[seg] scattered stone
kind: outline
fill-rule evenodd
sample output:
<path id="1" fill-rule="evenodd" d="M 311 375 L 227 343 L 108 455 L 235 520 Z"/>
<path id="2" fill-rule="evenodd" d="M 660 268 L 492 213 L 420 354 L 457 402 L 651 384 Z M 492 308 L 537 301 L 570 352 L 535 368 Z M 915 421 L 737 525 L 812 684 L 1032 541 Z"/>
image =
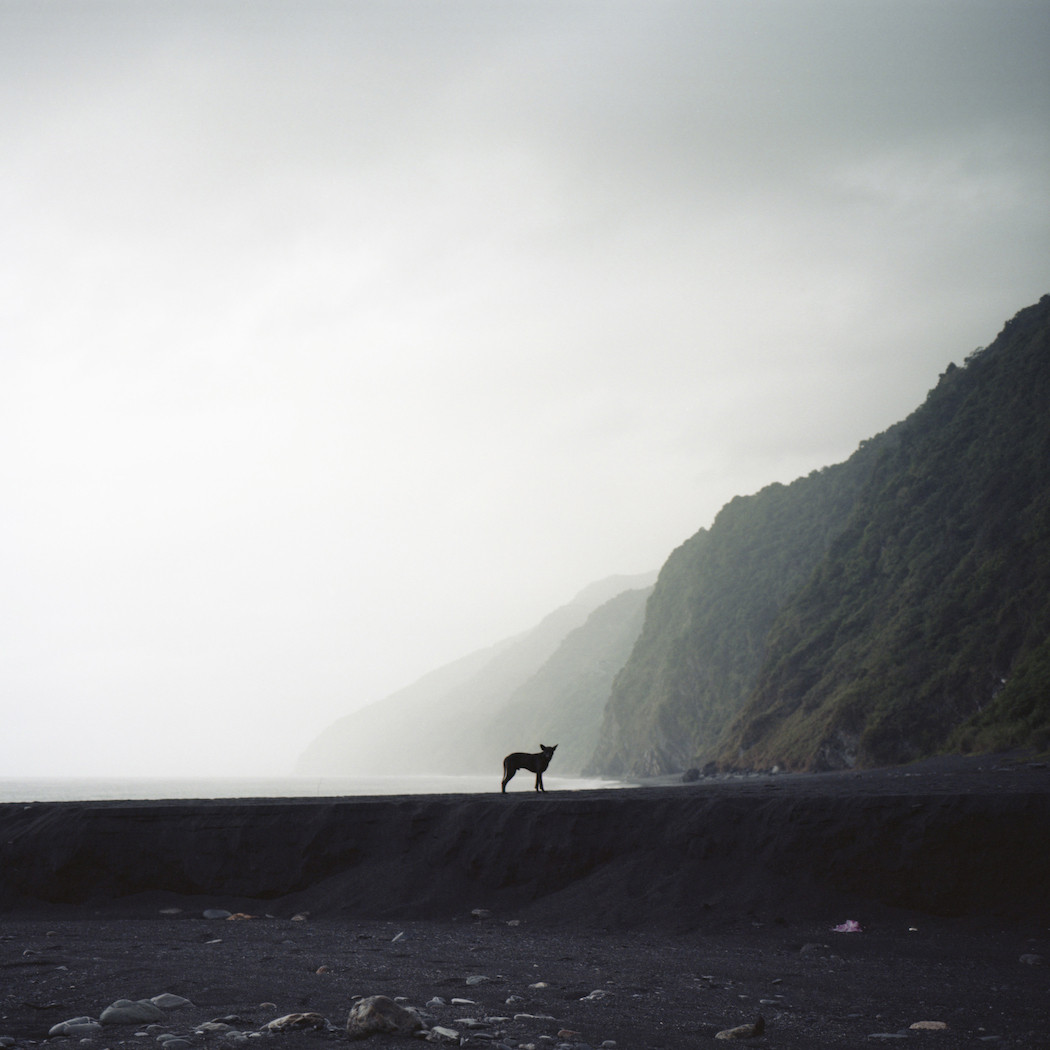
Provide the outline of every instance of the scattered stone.
<path id="1" fill-rule="evenodd" d="M 85 1015 L 54 1024 L 49 1031 L 49 1036 L 57 1036 L 62 1035 L 88 1037 L 96 1034 L 102 1031 L 101 1023 L 92 1018 Z"/>
<path id="2" fill-rule="evenodd" d="M 259 1009 L 262 1010 L 272 1011 L 276 1011 L 277 1007 L 275 1003 L 269 1002 L 264 1002 L 259 1005 Z"/>
<path id="3" fill-rule="evenodd" d="M 426 1037 L 427 1041 L 434 1042 L 459 1042 L 460 1035 L 458 1031 L 439 1025 L 431 1027 Z"/>
<path id="4" fill-rule="evenodd" d="M 919 1021 L 912 1023 L 909 1027 L 913 1030 L 948 1030 L 948 1024 L 942 1021 Z"/>
<path id="5" fill-rule="evenodd" d="M 765 1030 L 765 1020 L 760 1014 L 754 1023 L 737 1026 L 733 1028 L 722 1030 L 716 1033 L 715 1039 L 722 1040 L 734 1040 L 754 1038 L 762 1035 Z"/>
<path id="6" fill-rule="evenodd" d="M 157 1043 L 165 1050 L 190 1050 L 194 1045 L 191 1041 L 179 1036 L 169 1034 L 166 1036 L 157 1036 Z"/>
<path id="7" fill-rule="evenodd" d="M 600 989 L 596 989 L 579 1000 L 581 1001 L 599 1001 L 608 997 L 611 993 L 605 990 Z"/>
<path id="8" fill-rule="evenodd" d="M 549 987 L 549 983 L 544 981 L 540 981 L 529 985 L 529 989 L 543 989 Z"/>
<path id="9" fill-rule="evenodd" d="M 451 998 L 451 1005 L 477 1005 L 475 1000 L 457 997 Z"/>
<path id="10" fill-rule="evenodd" d="M 506 925 L 510 927 L 517 927 L 521 925 L 521 921 L 517 919 L 507 921 Z"/>
<path id="11" fill-rule="evenodd" d="M 582 1036 L 580 1032 L 568 1029 L 562 1029 L 557 1032 L 557 1038 L 568 1040 L 575 1040 Z"/>
<path id="12" fill-rule="evenodd" d="M 239 912 L 233 913 L 226 916 L 226 921 L 241 921 L 254 919 L 256 917 L 248 913 Z"/>
<path id="13" fill-rule="evenodd" d="M 179 907 L 167 907 L 160 910 L 159 914 L 166 915 L 177 915 L 182 913 L 182 909 Z"/>
<path id="14" fill-rule="evenodd" d="M 16 1041 L 14 1037 L 6 1036 L 0 1036 L 0 1047 L 10 1047 L 15 1045 Z"/>
<path id="15" fill-rule="evenodd" d="M 150 1000 L 146 999 L 135 1001 L 122 999 L 115 1002 L 102 1011 L 99 1019 L 102 1024 L 137 1024 L 154 1021 L 164 1020 L 164 1012 Z"/>
<path id="16" fill-rule="evenodd" d="M 430 1009 L 434 1009 L 448 1005 L 446 999 L 436 996 L 426 1002 L 426 1007 Z"/>
<path id="17" fill-rule="evenodd" d="M 296 914 L 291 917 L 291 921 L 300 922 L 308 920 L 309 912 L 301 912 Z"/>
<path id="18" fill-rule="evenodd" d="M 491 915 L 491 911 L 484 908 L 476 908 L 471 910 L 471 915 L 478 920 L 483 920 L 489 918 Z"/>
<path id="19" fill-rule="evenodd" d="M 493 979 L 485 975 L 471 975 L 466 978 L 466 984 L 469 986 L 476 986 L 488 983 Z"/>
<path id="20" fill-rule="evenodd" d="M 154 997 L 149 1001 L 162 1010 L 176 1010 L 181 1008 L 193 1006 L 191 1001 L 181 996 L 166 992 Z"/>
<path id="21" fill-rule="evenodd" d="M 1021 954 L 1018 961 L 1025 965 L 1040 966 L 1045 965 L 1045 959 L 1042 955 L 1031 953 Z"/>
<path id="22" fill-rule="evenodd" d="M 221 909 L 206 909 L 203 913 L 203 918 L 211 920 L 224 920 L 230 917 L 232 913 L 227 910 Z"/>
<path id="23" fill-rule="evenodd" d="M 422 1023 L 416 1013 L 399 1005 L 387 996 L 377 995 L 356 1001 L 350 1011 L 346 1025 L 347 1036 L 352 1039 L 361 1039 L 378 1033 L 400 1033 L 407 1034 L 422 1028 Z"/>
<path id="24" fill-rule="evenodd" d="M 230 1024 L 219 1021 L 207 1021 L 199 1024 L 195 1027 L 194 1031 L 199 1034 L 209 1035 L 212 1034 L 222 1034 L 230 1032 L 234 1030 Z"/>
<path id="25" fill-rule="evenodd" d="M 323 1015 L 313 1012 L 306 1013 L 294 1013 L 282 1016 L 267 1023 L 259 1030 L 270 1032 L 280 1032 L 296 1030 L 325 1030 L 334 1028 Z"/>
<path id="26" fill-rule="evenodd" d="M 326 974 L 330 972 L 328 965 L 322 965 L 315 970 L 315 974 L 321 975 Z"/>

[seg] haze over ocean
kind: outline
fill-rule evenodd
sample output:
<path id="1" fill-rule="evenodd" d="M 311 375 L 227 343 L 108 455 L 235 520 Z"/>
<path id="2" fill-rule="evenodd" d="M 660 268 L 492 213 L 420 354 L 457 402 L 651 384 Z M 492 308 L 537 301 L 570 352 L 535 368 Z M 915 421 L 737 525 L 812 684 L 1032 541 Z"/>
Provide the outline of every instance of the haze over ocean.
<path id="1" fill-rule="evenodd" d="M 428 794 L 499 793 L 500 777 L 498 773 L 492 776 L 413 776 L 230 778 L 144 778 L 140 777 L 0 778 L 0 803 L 227 798 L 272 798 L 382 796 Z M 548 792 L 616 788 L 626 786 L 623 782 L 609 779 L 544 776 L 544 784 Z M 532 776 L 520 775 L 508 785 L 508 791 L 534 790 Z"/>

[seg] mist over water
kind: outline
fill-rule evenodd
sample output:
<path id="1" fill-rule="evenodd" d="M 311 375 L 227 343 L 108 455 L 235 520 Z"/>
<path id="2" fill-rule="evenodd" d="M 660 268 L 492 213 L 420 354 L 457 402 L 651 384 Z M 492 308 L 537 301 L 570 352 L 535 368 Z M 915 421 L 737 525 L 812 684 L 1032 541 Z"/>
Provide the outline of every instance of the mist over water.
<path id="1" fill-rule="evenodd" d="M 188 799 L 313 798 L 430 794 L 499 793 L 500 777 L 496 776 L 456 776 L 448 775 L 332 777 L 228 778 L 0 778 L 0 803 Z M 587 790 L 625 787 L 625 782 L 594 778 L 545 776 L 544 784 L 548 791 Z M 533 778 L 518 776 L 508 786 L 508 792 L 533 791 Z"/>

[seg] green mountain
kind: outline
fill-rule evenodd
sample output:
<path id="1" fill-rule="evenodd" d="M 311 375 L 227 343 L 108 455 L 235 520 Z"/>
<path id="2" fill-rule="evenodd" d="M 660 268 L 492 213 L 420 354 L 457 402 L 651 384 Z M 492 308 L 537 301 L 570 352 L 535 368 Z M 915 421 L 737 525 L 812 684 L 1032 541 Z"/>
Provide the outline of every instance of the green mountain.
<path id="1" fill-rule="evenodd" d="M 577 773 L 597 740 L 602 708 L 613 676 L 624 665 L 641 628 L 643 604 L 655 574 L 616 576 L 591 585 L 530 630 L 434 671 L 410 686 L 338 720 L 312 741 L 297 761 L 294 771 L 302 775 L 375 775 L 405 773 L 492 773 L 498 781 L 503 755 L 516 750 L 538 750 L 539 742 L 559 744 L 555 774 Z"/>
<path id="2" fill-rule="evenodd" d="M 904 762 L 939 749 L 1050 746 L 1050 295 L 1009 322 L 992 345 L 947 371 L 921 407 L 901 424 L 862 445 L 847 462 L 730 502 L 715 520 L 671 555 L 660 574 L 635 651 L 614 682 L 589 773 L 652 775 L 715 761 L 733 767 L 815 769 Z"/>

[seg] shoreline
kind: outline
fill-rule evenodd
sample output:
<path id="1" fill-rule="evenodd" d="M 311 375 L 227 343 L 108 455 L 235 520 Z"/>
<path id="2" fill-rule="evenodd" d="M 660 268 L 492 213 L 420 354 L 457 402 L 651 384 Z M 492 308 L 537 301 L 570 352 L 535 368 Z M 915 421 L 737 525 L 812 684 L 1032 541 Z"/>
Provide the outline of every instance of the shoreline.
<path id="1" fill-rule="evenodd" d="M 0 914 L 86 904 L 125 912 L 145 895 L 228 898 L 242 911 L 263 900 L 274 915 L 309 909 L 316 914 L 423 919 L 507 906 L 551 920 L 662 924 L 679 928 L 702 924 L 712 910 L 823 909 L 829 896 L 945 916 L 1050 917 L 1050 855 L 1033 845 L 1050 839 L 1050 770 L 1041 762 L 935 761 L 932 765 L 836 774 L 778 774 L 609 790 L 335 798 L 225 799 L 0 804 Z"/>

